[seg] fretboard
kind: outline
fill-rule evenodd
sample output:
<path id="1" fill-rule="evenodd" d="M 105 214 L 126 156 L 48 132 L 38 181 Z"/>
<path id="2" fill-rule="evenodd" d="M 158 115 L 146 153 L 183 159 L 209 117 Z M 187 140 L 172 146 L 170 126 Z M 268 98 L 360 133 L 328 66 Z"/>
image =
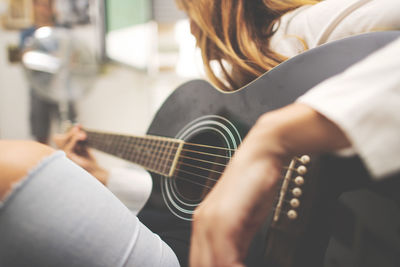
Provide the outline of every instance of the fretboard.
<path id="1" fill-rule="evenodd" d="M 87 144 L 91 147 L 104 152 L 135 163 L 150 171 L 167 176 L 173 176 L 178 158 L 184 142 L 182 140 L 155 136 L 147 136 L 141 137 L 93 131 L 86 130 L 87 136 Z"/>

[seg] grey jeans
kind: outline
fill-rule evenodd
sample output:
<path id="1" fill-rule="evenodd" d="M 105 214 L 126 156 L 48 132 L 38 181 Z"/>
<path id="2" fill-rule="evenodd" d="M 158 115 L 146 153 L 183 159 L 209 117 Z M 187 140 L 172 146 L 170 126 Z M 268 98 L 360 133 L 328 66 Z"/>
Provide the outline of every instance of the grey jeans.
<path id="1" fill-rule="evenodd" d="M 59 151 L 46 158 L 27 175 L 19 184 L 15 185 L 12 191 L 0 205 L 0 266 L 4 267 L 23 266 L 86 266 L 107 266 L 111 267 L 128 266 L 179 266 L 178 260 L 169 246 L 147 228 L 106 188 L 88 173 L 65 157 L 64 153 Z"/>

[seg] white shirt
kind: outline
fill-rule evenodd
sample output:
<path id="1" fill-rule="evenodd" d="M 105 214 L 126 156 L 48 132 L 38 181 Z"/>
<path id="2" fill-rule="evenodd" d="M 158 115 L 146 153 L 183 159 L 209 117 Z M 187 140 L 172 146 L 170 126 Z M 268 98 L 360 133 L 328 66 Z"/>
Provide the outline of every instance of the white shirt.
<path id="1" fill-rule="evenodd" d="M 294 56 L 304 51 L 325 43 L 351 36 L 357 34 L 374 31 L 391 30 L 400 30 L 400 0 L 327 0 L 317 4 L 305 6 L 299 8 L 282 16 L 279 26 L 276 32 L 272 37 L 270 41 L 270 48 L 276 52 L 288 57 Z"/>
<path id="2" fill-rule="evenodd" d="M 132 164 L 127 167 L 121 168 L 111 168 L 109 177 L 106 185 L 111 192 L 121 200 L 125 206 L 135 214 L 137 214 L 144 205 L 148 198 L 151 192 L 152 186 L 152 180 L 150 175 L 147 171 L 140 167 Z"/>
<path id="3" fill-rule="evenodd" d="M 344 72 L 321 83 L 302 96 L 297 101 L 308 105 L 319 112 L 339 126 L 348 137 L 354 149 L 361 158 L 374 178 L 380 178 L 400 170 L 400 38 L 384 48 L 374 53 L 362 61 L 349 68 Z"/>

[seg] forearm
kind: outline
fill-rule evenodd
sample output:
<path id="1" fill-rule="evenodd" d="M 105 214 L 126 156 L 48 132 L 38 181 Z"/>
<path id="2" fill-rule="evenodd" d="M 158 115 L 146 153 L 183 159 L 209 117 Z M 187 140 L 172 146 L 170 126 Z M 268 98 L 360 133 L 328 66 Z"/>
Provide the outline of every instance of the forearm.
<path id="1" fill-rule="evenodd" d="M 265 201 L 270 199 L 274 194 L 278 182 L 281 178 L 281 171 L 285 164 L 287 164 L 292 157 L 307 154 L 320 153 L 339 150 L 351 146 L 345 135 L 335 124 L 307 105 L 296 103 L 274 111 L 263 114 L 251 130 L 240 147 L 224 173 L 221 184 L 225 183 L 227 188 L 234 185 L 239 190 L 238 194 L 249 193 L 244 199 L 246 206 L 254 211 L 254 221 L 249 224 L 261 222 L 266 214 L 256 211 L 263 210 L 269 211 L 270 201 Z M 235 174 L 243 173 L 239 176 Z M 268 205 L 262 207 L 259 205 Z M 248 186 L 249 190 L 245 190 Z"/>
<path id="2" fill-rule="evenodd" d="M 334 123 L 313 109 L 306 105 L 300 103 L 296 103 L 275 111 L 264 114 L 257 122 L 249 136 L 254 139 L 253 142 L 258 142 L 261 155 L 264 149 L 271 149 L 270 145 L 266 146 L 266 141 L 276 142 L 277 151 L 281 156 L 288 157 L 308 153 L 318 153 L 338 150 L 344 148 L 349 147 L 350 143 L 346 136 L 338 126 Z"/>

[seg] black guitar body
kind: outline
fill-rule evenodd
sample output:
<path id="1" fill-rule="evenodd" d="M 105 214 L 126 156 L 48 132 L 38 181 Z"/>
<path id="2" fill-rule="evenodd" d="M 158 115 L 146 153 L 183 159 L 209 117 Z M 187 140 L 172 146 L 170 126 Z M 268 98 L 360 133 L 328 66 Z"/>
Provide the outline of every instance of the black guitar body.
<path id="1" fill-rule="evenodd" d="M 233 93 L 220 92 L 203 80 L 195 80 L 182 85 L 173 92 L 158 111 L 148 130 L 148 134 L 182 139 L 188 142 L 198 143 L 230 149 L 235 149 L 259 117 L 264 113 L 290 104 L 312 87 L 324 80 L 339 73 L 399 36 L 399 32 L 382 32 L 361 35 L 335 42 L 310 50 L 283 63 L 247 86 Z M 196 191 L 196 187 L 206 186 L 208 182 L 175 184 L 171 179 L 152 173 L 153 183 L 152 195 L 139 215 L 141 221 L 170 245 L 177 255 L 182 266 L 186 266 L 189 246 L 191 225 L 190 221 L 191 213 L 204 196 L 201 192 L 192 196 L 182 191 Z M 327 215 L 319 216 L 331 201 L 336 200 L 343 187 L 338 185 L 336 190 L 325 183 L 325 188 L 314 195 L 324 200 L 314 205 L 307 225 L 304 230 L 307 237 L 302 239 L 301 249 L 291 252 L 298 258 L 294 266 L 321 266 L 328 239 L 327 234 L 323 234 L 327 224 Z M 364 177 L 360 180 L 368 180 L 367 174 L 357 159 L 351 159 L 358 164 L 349 164 L 333 157 L 329 159 L 321 159 L 314 173 L 323 176 L 342 176 L 344 181 L 344 172 Z M 249 251 L 248 266 L 262 265 L 265 246 L 265 237 L 263 229 L 255 240 L 254 247 Z M 324 175 L 331 166 L 335 166 L 331 175 Z M 226 152 L 227 157 L 232 156 L 231 152 Z"/>

